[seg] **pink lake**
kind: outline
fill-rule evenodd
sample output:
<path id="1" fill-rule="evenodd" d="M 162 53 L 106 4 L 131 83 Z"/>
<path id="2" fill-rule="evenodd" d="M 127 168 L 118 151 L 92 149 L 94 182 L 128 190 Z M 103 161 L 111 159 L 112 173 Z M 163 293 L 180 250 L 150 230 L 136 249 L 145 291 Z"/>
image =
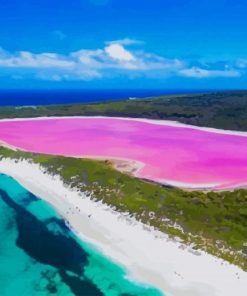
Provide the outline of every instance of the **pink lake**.
<path id="1" fill-rule="evenodd" d="M 127 120 L 116 118 L 101 118 L 58 118 L 27 120 L 0 121 L 0 140 L 19 148 L 33 152 L 70 156 L 99 156 L 109 158 L 118 158 L 134 160 L 145 164 L 137 173 L 137 176 L 151 180 L 184 187 L 204 188 L 208 187 L 215 188 L 232 188 L 247 185 L 247 136 L 216 133 L 187 127 L 183 127 L 160 124 L 154 124 L 150 121 Z"/>

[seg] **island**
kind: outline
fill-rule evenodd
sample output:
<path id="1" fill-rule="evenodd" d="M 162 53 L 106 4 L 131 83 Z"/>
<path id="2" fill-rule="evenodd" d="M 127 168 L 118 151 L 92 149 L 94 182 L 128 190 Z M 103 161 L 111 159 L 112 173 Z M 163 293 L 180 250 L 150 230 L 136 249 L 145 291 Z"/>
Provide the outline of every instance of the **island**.
<path id="1" fill-rule="evenodd" d="M 207 295 L 224 296 L 233 295 L 237 288 L 240 295 L 244 295 L 247 277 L 247 216 L 246 161 L 247 123 L 243 113 L 247 104 L 247 92 L 224 92 L 214 93 L 172 96 L 124 101 L 74 105 L 57 105 L 32 107 L 0 107 L 0 172 L 12 177 L 34 194 L 47 202 L 60 213 L 69 227 L 83 240 L 96 247 L 104 254 L 125 268 L 132 279 L 154 286 L 166 295 L 181 295 L 196 296 Z"/>

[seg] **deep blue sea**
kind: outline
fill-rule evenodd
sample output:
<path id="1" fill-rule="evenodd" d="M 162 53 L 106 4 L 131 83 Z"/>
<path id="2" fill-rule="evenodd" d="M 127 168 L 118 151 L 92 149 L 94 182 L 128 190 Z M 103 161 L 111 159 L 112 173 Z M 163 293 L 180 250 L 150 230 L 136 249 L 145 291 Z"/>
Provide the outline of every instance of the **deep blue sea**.
<path id="1" fill-rule="evenodd" d="M 6 106 L 10 105 L 15 106 L 27 106 L 53 104 L 74 103 L 99 102 L 109 100 L 119 100 L 133 98 L 142 98 L 161 95 L 170 94 L 195 93 L 201 92 L 205 92 L 205 90 L 164 90 L 140 89 L 136 90 L 126 89 L 120 89 L 116 90 L 0 90 L 0 106 Z"/>
<path id="2" fill-rule="evenodd" d="M 78 239 L 66 225 L 63 220 L 47 203 L 30 193 L 13 179 L 5 175 L 0 174 L 0 296 L 7 296 L 161 296 L 162 294 L 156 289 L 138 284 L 127 279 L 125 271 L 120 267 L 101 254 L 91 246 Z"/>

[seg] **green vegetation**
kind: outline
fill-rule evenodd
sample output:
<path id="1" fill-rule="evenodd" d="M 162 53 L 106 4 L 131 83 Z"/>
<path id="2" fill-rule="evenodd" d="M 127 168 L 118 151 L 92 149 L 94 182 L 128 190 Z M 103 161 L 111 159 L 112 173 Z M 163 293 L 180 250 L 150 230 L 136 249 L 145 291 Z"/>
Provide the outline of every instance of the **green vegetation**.
<path id="1" fill-rule="evenodd" d="M 119 172 L 113 169 L 107 161 L 100 161 L 62 157 L 28 153 L 19 151 L 13 151 L 0 146 L 0 158 L 22 159 L 26 159 L 43 166 L 49 174 L 60 174 L 65 183 L 87 194 L 92 194 L 92 198 L 102 201 L 119 211 L 127 212 L 132 216 L 146 224 L 154 227 L 168 234 L 172 237 L 176 236 L 186 243 L 193 244 L 195 250 L 198 249 L 205 250 L 240 266 L 247 271 L 247 190 L 236 190 L 232 192 L 199 192 L 195 191 L 189 192 L 174 188 L 167 188 L 146 182 Z"/>
<path id="2" fill-rule="evenodd" d="M 193 125 L 226 129 L 235 130 L 247 131 L 247 91 L 230 91 L 223 92 L 199 94 L 164 96 L 153 98 L 97 103 L 86 104 L 58 105 L 40 106 L 36 108 L 26 107 L 19 108 L 11 107 L 4 107 L 0 108 L 0 118 L 26 117 L 45 116 L 76 116 L 83 115 L 87 116 L 92 115 L 118 116 L 125 117 L 136 117 L 158 119 L 174 120 Z"/>

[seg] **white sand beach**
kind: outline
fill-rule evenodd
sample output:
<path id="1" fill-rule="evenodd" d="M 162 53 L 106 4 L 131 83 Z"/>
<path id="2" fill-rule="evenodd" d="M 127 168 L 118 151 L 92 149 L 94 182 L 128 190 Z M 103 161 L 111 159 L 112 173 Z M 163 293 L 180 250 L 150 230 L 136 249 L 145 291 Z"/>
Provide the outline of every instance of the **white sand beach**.
<path id="1" fill-rule="evenodd" d="M 19 183 L 31 192 L 51 204 L 68 222 L 77 234 L 85 241 L 90 243 L 111 259 L 126 268 L 129 276 L 134 280 L 153 285 L 163 291 L 166 296 L 246 296 L 247 273 L 239 268 L 204 252 L 195 252 L 190 248 L 177 241 L 169 239 L 166 235 L 128 217 L 128 213 L 119 213 L 114 211 L 110 207 L 94 201 L 85 195 L 64 185 L 59 176 L 48 175 L 39 165 L 24 161 L 18 161 L 4 159 L 0 160 L 0 172 L 15 178 Z"/>

